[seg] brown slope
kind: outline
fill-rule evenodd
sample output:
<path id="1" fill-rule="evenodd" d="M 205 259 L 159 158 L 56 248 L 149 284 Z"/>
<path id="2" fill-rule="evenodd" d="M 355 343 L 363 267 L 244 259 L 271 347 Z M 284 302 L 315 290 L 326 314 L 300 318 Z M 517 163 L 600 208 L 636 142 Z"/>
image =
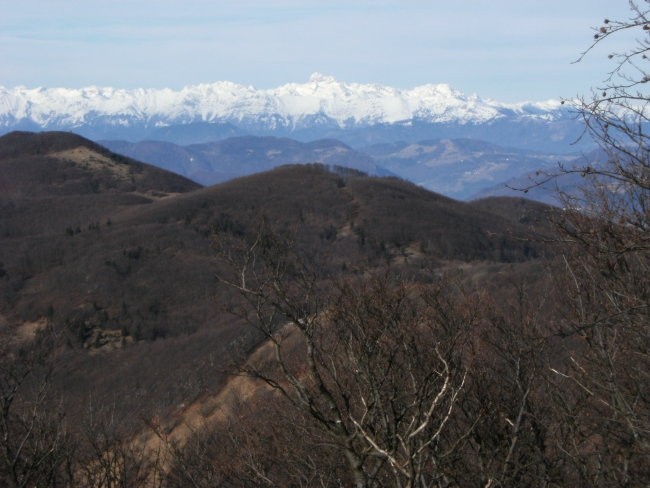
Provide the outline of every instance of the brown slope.
<path id="1" fill-rule="evenodd" d="M 426 190 L 401 180 L 388 179 L 376 180 L 358 179 L 351 182 L 350 187 L 360 208 L 357 228 L 361 228 L 381 247 L 403 249 L 416 242 L 421 252 L 441 259 L 468 261 L 476 260 L 511 261 L 521 261 L 536 257 L 543 250 L 530 240 L 531 234 L 526 226 L 503 217 L 498 213 L 457 201 Z"/>
<path id="2" fill-rule="evenodd" d="M 85 209 L 75 207 L 78 197 L 93 198 L 94 193 L 72 192 L 50 196 L 60 201 L 73 202 L 60 217 L 42 210 L 55 223 L 44 236 L 37 224 L 0 240 L 3 262 L 0 311 L 7 322 L 15 325 L 43 320 L 68 331 L 68 345 L 59 351 L 59 382 L 72 402 L 80 405 L 90 388 L 98 398 L 119 397 L 121 413 L 138 412 L 138 416 L 163 411 L 213 389 L 224 379 L 218 372 L 235 357 L 236 345 L 252 344 L 232 318 L 220 312 L 226 292 L 213 277 L 219 265 L 210 241 L 215 232 L 242 234 L 254 232 L 262 213 L 273 228 L 293 233 L 300 252 L 320 257 L 326 271 L 337 272 L 357 266 L 374 267 L 389 261 L 410 272 L 429 268 L 442 260 L 524 260 L 543 251 L 525 240 L 527 227 L 484 210 L 437 195 L 400 180 L 369 178 L 353 172 L 336 173 L 317 165 L 291 166 L 163 199 L 149 192 L 152 183 L 131 182 L 133 191 L 120 191 L 119 178 L 111 168 L 81 168 L 73 161 L 60 165 L 50 152 L 46 162 L 31 158 L 26 165 L 59 167 L 51 175 L 77 179 L 80 185 L 100 174 L 100 195 L 105 198 L 110 225 L 103 218 L 98 225 L 79 225 L 80 232 L 67 233 L 61 224 L 68 221 L 94 222 Z M 18 222 L 26 209 L 17 205 L 13 210 Z M 55 155 L 80 146 L 56 146 Z M 102 330 L 121 331 L 115 336 L 102 335 Z M 19 186 L 13 179 L 6 180 L 14 188 Z M 118 180 L 118 186 L 101 185 Z"/>
<path id="3" fill-rule="evenodd" d="M 175 230 L 172 225 L 163 232 L 154 225 L 138 228 L 112 225 L 112 219 L 129 208 L 145 206 L 201 187 L 182 177 L 112 153 L 88 140 L 70 133 L 12 133 L 0 138 L 0 329 L 21 343 L 35 336 L 46 325 L 54 325 L 59 332 L 66 331 L 68 346 L 57 352 L 61 355 L 58 380 L 73 403 L 80 401 L 95 383 L 100 394 L 125 394 L 125 407 L 132 408 L 139 402 L 141 408 L 150 411 L 162 397 L 185 396 L 198 385 L 169 380 L 168 376 L 188 374 L 179 364 L 194 368 L 182 337 L 151 348 L 145 340 L 164 335 L 172 327 L 177 334 L 197 329 L 197 316 L 203 323 L 217 312 L 210 295 L 197 293 L 197 288 L 190 286 L 187 293 L 177 285 L 188 277 L 209 280 L 212 276 L 201 256 L 191 252 L 177 257 L 176 252 L 195 239 L 182 235 L 174 238 L 179 245 L 167 242 L 155 247 L 156 232 L 168 236 Z M 141 339 L 144 349 L 134 346 L 123 354 L 96 356 L 82 347 L 108 342 L 108 347 L 120 347 L 122 343 L 120 330 L 126 342 Z M 190 346 L 193 350 L 219 354 L 219 344 L 230 343 L 218 330 Z M 142 384 L 150 385 L 158 391 L 147 402 L 132 393 Z M 176 315 L 168 319 L 167 310 L 174 310 L 179 301 L 187 308 L 188 297 L 198 304 L 186 315 L 181 306 Z M 165 369 L 157 364 L 170 360 L 176 367 L 167 376 L 157 377 L 151 372 Z M 116 330 L 118 335 L 98 333 L 101 329 Z M 171 396 L 178 388 L 186 393 Z M 122 382 L 127 374 L 130 382 Z"/>
<path id="4" fill-rule="evenodd" d="M 20 132 L 13 132 L 0 137 L 0 160 L 3 166 L 3 181 L 10 191 L 44 191 L 59 194 L 87 192 L 87 187 L 56 185 L 56 181 L 47 181 L 46 176 L 55 176 L 62 181 L 80 179 L 92 172 L 99 185 L 99 190 L 113 189 L 145 192 L 156 191 L 176 193 L 189 191 L 201 187 L 195 183 L 175 174 L 112 152 L 94 142 L 72 133 L 64 132 L 44 132 L 40 133 Z M 29 160 L 29 164 L 20 164 L 20 160 Z"/>
<path id="5" fill-rule="evenodd" d="M 210 245 L 215 231 L 244 235 L 254 233 L 262 215 L 275 230 L 292 234 L 301 253 L 319 257 L 323 268 L 335 273 L 350 266 L 377 266 L 388 262 L 406 264 L 416 269 L 431 267 L 442 261 L 521 261 L 538 256 L 544 249 L 530 240 L 526 226 L 482 209 L 437 195 L 400 180 L 370 178 L 353 174 L 343 177 L 317 165 L 284 167 L 274 171 L 169 198 L 112 209 L 110 225 L 104 221 L 67 232 L 62 228 L 45 236 L 4 237 L 0 243 L 4 258 L 5 275 L 3 283 L 8 305 L 20 319 L 33 321 L 52 308 L 62 315 L 59 320 L 67 323 L 81 320 L 113 329 L 125 329 L 130 335 L 146 339 L 195 331 L 204 328 L 216 311 L 209 298 L 218 292 L 213 278 L 216 256 Z M 25 215 L 21 208 L 15 208 L 15 215 Z"/>
<path id="6" fill-rule="evenodd" d="M 562 210 L 556 207 L 537 201 L 515 196 L 496 196 L 473 200 L 469 203 L 473 208 L 487 211 L 491 213 L 499 215 L 509 220 L 523 224 L 533 224 L 543 227 L 562 214 Z"/>
<path id="7" fill-rule="evenodd" d="M 105 220 L 124 207 L 149 203 L 160 198 L 197 189 L 198 185 L 182 177 L 113 153 L 90 141 L 74 134 L 63 132 L 46 132 L 42 133 L 14 132 L 0 138 L 0 211 L 3 217 L 0 227 L 0 236 L 9 237 L 31 234 L 45 234 L 63 232 L 68 228 L 75 230 Z"/>
<path id="8" fill-rule="evenodd" d="M 437 259 L 519 261 L 534 257 L 542 250 L 526 240 L 530 235 L 526 223 L 513 220 L 509 215 L 500 215 L 501 210 L 453 200 L 399 179 L 369 177 L 360 173 L 330 171 L 319 164 L 308 165 L 287 165 L 272 171 L 243 178 L 188 194 L 144 208 L 136 208 L 122 215 L 126 222 L 167 221 L 184 221 L 206 233 L 232 226 L 249 231 L 256 215 L 263 214 L 277 228 L 290 228 L 314 247 L 325 245 L 331 254 L 356 259 L 387 258 L 417 243 L 421 253 Z"/>

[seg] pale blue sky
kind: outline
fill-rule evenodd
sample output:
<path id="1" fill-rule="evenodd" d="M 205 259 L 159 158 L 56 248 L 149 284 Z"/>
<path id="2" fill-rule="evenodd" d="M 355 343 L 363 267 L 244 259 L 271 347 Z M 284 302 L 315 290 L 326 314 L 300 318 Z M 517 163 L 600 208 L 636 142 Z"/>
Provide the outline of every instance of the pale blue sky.
<path id="1" fill-rule="evenodd" d="M 316 71 L 350 82 L 372 82 L 407 88 L 427 83 L 448 83 L 461 91 L 504 101 L 541 100 L 585 93 L 605 77 L 609 66 L 606 54 L 630 44 L 628 39 L 609 44 L 578 64 L 571 64 L 589 44 L 593 34 L 590 28 L 600 24 L 603 18 L 627 18 L 630 14 L 627 0 L 461 0 L 432 1 L 406 0 L 183 0 L 0 0 L 0 86 L 79 87 L 93 85 L 126 88 L 179 88 L 184 85 L 226 80 L 265 89 L 289 82 L 303 82 Z"/>

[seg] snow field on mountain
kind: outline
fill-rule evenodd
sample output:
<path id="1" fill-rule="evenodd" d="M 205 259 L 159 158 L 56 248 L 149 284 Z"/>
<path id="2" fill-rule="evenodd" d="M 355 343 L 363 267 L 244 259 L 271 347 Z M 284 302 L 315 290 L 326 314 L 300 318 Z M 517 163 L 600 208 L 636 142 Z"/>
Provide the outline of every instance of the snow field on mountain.
<path id="1" fill-rule="evenodd" d="M 55 126 L 73 126 L 91 123 L 98 119 L 108 118 L 121 125 L 140 124 L 144 123 L 157 126 L 198 122 L 261 122 L 274 125 L 295 126 L 319 116 L 332 120 L 342 128 L 362 125 L 391 124 L 416 120 L 439 123 L 479 124 L 507 116 L 528 117 L 547 120 L 555 118 L 560 107 L 560 101 L 532 102 L 505 104 L 473 95 L 467 96 L 445 84 L 430 84 L 404 90 L 376 84 L 342 83 L 331 77 L 316 73 L 305 83 L 289 83 L 273 89 L 257 89 L 225 81 L 184 87 L 180 90 L 162 89 L 119 89 L 108 87 L 89 87 L 77 89 L 53 88 L 0 87 L 0 126 L 7 127 L 21 121 L 30 121 L 44 128 Z"/>

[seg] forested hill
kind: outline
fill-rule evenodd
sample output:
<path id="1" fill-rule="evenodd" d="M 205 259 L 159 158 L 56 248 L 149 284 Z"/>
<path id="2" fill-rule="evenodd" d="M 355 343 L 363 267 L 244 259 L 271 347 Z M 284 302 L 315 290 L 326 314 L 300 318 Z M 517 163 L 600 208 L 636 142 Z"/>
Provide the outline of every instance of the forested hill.
<path id="1" fill-rule="evenodd" d="M 2 273 L 0 313 L 6 327 L 17 330 L 30 324 L 49 324 L 69 335 L 70 348 L 63 349 L 66 363 L 84 372 L 66 379 L 67 391 L 81 395 L 91 385 L 108 395 L 120 375 L 127 390 L 133 382 L 157 384 L 159 393 L 152 393 L 145 401 L 170 406 L 186 397 L 181 376 L 206 367 L 205 357 L 195 352 L 212 346 L 228 362 L 230 343 L 241 333 L 230 317 L 223 316 L 218 298 L 224 293 L 214 276 L 220 264 L 213 246 L 214 235 L 251 236 L 264 221 L 273 231 L 292 236 L 301 255 L 322 256 L 328 273 L 339 273 L 359 267 L 372 269 L 389 263 L 413 274 L 450 262 L 523 262 L 545 254 L 529 224 L 544 228 L 546 207 L 527 209 L 515 199 L 505 201 L 511 212 L 458 202 L 394 178 L 377 178 L 341 168 L 332 170 L 320 165 L 292 165 L 204 189 L 184 178 L 114 154 L 73 133 L 14 133 L 0 138 L 1 236 Z M 84 358 L 97 347 L 118 349 L 89 363 Z M 193 394 L 205 384 L 219 380 L 206 372 L 190 389 Z M 124 407 L 147 410 L 138 399 L 126 396 Z"/>

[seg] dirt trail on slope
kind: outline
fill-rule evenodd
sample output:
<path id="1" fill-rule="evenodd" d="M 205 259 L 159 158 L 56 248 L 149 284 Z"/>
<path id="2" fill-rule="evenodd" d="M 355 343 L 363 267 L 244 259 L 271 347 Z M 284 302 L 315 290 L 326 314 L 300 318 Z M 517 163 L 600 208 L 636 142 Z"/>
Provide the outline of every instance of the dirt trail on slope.
<path id="1" fill-rule="evenodd" d="M 211 429 L 238 416 L 238 407 L 243 404 L 254 402 L 256 398 L 271 391 L 271 387 L 259 380 L 243 374 L 231 376 L 217 393 L 203 397 L 175 412 L 170 419 L 158 423 L 154 422 L 155 429 L 149 429 L 143 433 L 135 440 L 135 444 L 143 449 L 146 454 L 152 459 L 158 456 L 163 456 L 159 461 L 165 471 L 169 469 L 171 462 L 169 445 L 180 447 L 184 446 L 194 433 Z M 271 342 L 267 340 L 259 346 L 249 357 L 247 364 L 253 366 L 273 361 L 274 350 Z M 288 326 L 283 332 L 283 340 L 290 342 L 290 349 L 297 341 L 298 335 L 294 329 Z"/>

